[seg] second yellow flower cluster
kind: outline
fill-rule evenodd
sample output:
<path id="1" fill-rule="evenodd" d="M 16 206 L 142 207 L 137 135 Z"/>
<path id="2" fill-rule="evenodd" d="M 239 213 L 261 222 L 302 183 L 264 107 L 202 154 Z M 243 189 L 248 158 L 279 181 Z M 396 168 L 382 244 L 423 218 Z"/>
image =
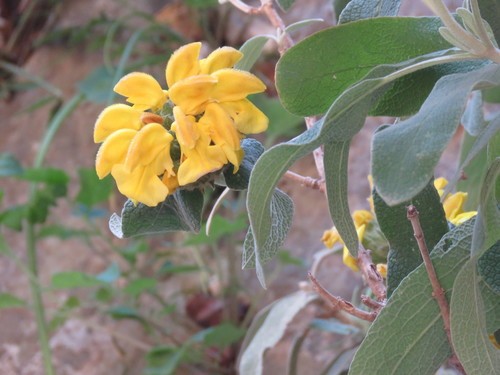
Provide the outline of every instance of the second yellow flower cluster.
<path id="1" fill-rule="evenodd" d="M 467 199 L 467 193 L 463 192 L 455 192 L 457 193 L 447 195 L 443 201 L 443 206 L 445 213 L 446 219 L 454 225 L 459 225 L 476 215 L 477 211 L 472 211 L 464 212 L 463 207 Z M 368 200 L 369 201 L 372 212 L 365 210 L 358 210 L 354 212 L 352 217 L 357 231 L 359 241 L 362 242 L 365 236 L 366 227 L 370 224 L 374 222 L 373 207 L 373 200 L 371 196 Z M 333 227 L 323 233 L 322 241 L 327 248 L 331 248 L 337 243 L 343 243 L 337 230 Z M 358 271 L 357 259 L 351 256 L 346 246 L 343 249 L 343 263 L 354 271 Z M 445 188 L 449 181 L 441 177 L 434 180 L 434 185 L 441 197 L 443 196 Z M 385 278 L 387 274 L 387 266 L 383 263 L 378 263 L 377 269 L 381 275 Z M 371 176 L 369 176 L 370 186 L 372 186 Z"/>
<path id="2" fill-rule="evenodd" d="M 167 64 L 165 73 L 168 90 L 164 90 L 156 80 L 148 74 L 136 72 L 128 74 L 117 83 L 114 90 L 125 97 L 133 105 L 115 104 L 105 108 L 96 121 L 94 132 L 94 141 L 102 144 L 96 157 L 96 170 L 100 179 L 111 173 L 115 179 L 120 192 L 132 200 L 150 206 L 155 206 L 166 199 L 176 188 L 194 183 L 207 174 L 217 171 L 230 162 L 236 174 L 244 155 L 239 143 L 244 134 L 254 134 L 267 130 L 268 118 L 247 99 L 248 95 L 265 91 L 265 86 L 255 75 L 232 68 L 244 56 L 238 51 L 229 47 L 219 48 L 204 59 L 199 59 L 201 43 L 191 43 L 180 48 L 173 54 Z"/>

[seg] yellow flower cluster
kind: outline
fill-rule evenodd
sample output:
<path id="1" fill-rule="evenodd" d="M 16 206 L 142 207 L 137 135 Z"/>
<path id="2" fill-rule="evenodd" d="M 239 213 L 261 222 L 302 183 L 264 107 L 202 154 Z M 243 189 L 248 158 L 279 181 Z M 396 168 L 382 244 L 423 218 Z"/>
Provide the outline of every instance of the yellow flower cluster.
<path id="1" fill-rule="evenodd" d="M 94 141 L 101 144 L 96 160 L 96 172 L 101 179 L 111 173 L 121 193 L 133 201 L 155 207 L 180 186 L 191 184 L 208 174 L 219 170 L 228 163 L 232 164 L 236 173 L 244 155 L 239 143 L 245 134 L 253 134 L 265 131 L 268 125 L 268 118 L 245 97 L 251 94 L 263 92 L 266 88 L 262 81 L 250 73 L 232 68 L 244 56 L 238 51 L 229 47 L 219 48 L 203 59 L 199 59 L 201 44 L 197 42 L 183 46 L 173 53 L 167 64 L 165 73 L 168 90 L 164 90 L 154 78 L 146 73 L 134 72 L 123 77 L 114 87 L 114 91 L 125 97 L 131 105 L 115 104 L 105 108 L 96 121 L 94 132 Z"/>
<path id="2" fill-rule="evenodd" d="M 358 210 L 353 212 L 353 219 L 356 229 L 359 241 L 362 242 L 363 240 L 367 224 L 371 222 L 374 218 L 373 214 L 369 211 L 365 210 Z M 331 229 L 324 232 L 322 239 L 323 242 L 327 248 L 331 248 L 337 243 L 343 243 L 337 230 L 334 226 Z M 344 264 L 356 272 L 359 271 L 357 263 L 357 259 L 352 256 L 349 252 L 346 246 L 344 244 L 343 251 L 343 260 Z"/>
<path id="3" fill-rule="evenodd" d="M 464 212 L 463 207 L 467 199 L 467 193 L 463 192 L 458 192 L 453 194 L 449 194 L 443 201 L 443 206 L 447 220 L 455 225 L 459 225 L 476 215 L 477 211 L 472 211 Z M 358 235 L 359 241 L 362 242 L 365 236 L 366 226 L 374 220 L 373 210 L 373 196 L 368 199 L 370 205 L 371 211 L 363 210 L 354 211 L 353 215 L 353 219 Z M 343 243 L 338 232 L 334 226 L 330 229 L 325 231 L 321 240 L 327 248 L 331 248 L 337 243 Z M 351 256 L 346 246 L 343 246 L 343 263 L 355 272 L 359 270 L 357 264 L 357 259 Z M 441 197 L 448 182 L 447 180 L 441 177 L 434 180 L 434 185 Z M 385 278 L 387 277 L 387 265 L 383 263 L 379 263 L 376 267 L 378 272 Z M 371 188 L 373 188 L 371 176 L 368 176 Z"/>
<path id="4" fill-rule="evenodd" d="M 463 223 L 469 219 L 477 214 L 477 211 L 472 211 L 464 212 L 463 207 L 467 200 L 468 194 L 465 192 L 457 192 L 453 194 L 448 194 L 445 198 L 443 202 L 443 206 L 447 220 L 453 224 L 457 226 Z M 434 180 L 434 185 L 438 192 L 441 198 L 443 196 L 444 190 L 448 182 L 445 178 L 441 177 Z"/>

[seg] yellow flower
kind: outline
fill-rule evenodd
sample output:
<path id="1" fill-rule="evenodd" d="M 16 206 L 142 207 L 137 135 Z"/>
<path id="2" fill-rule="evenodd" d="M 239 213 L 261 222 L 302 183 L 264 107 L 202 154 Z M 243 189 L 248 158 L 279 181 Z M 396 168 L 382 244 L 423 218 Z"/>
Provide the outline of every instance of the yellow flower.
<path id="1" fill-rule="evenodd" d="M 245 134 L 259 133 L 265 130 L 268 124 L 268 118 L 247 99 L 248 95 L 264 91 L 266 86 L 253 74 L 232 68 L 243 57 L 242 53 L 230 47 L 219 48 L 204 59 L 199 59 L 201 43 L 191 43 L 174 51 L 166 66 L 165 75 L 168 91 L 149 74 L 136 72 L 126 75 L 115 85 L 114 90 L 125 97 L 131 105 L 115 104 L 105 108 L 96 121 L 94 132 L 94 141 L 101 144 L 96 160 L 96 170 L 100 179 L 110 174 L 115 178 L 119 190 L 133 201 L 155 206 L 180 187 L 194 183 L 207 174 L 218 171 L 228 163 L 232 163 L 236 174 L 244 156 L 240 143 Z M 173 143 L 174 151 L 169 150 Z"/>
<path id="2" fill-rule="evenodd" d="M 448 194 L 445 198 L 443 202 L 443 206 L 447 220 L 455 225 L 459 225 L 466 221 L 477 214 L 477 211 L 472 211 L 464 212 L 463 207 L 467 200 L 468 194 L 465 192 L 457 192 L 453 194 Z M 438 192 L 441 197 L 443 196 L 445 187 L 449 183 L 445 178 L 441 177 L 434 180 L 434 185 Z"/>
<path id="3" fill-rule="evenodd" d="M 383 263 L 378 263 L 376 266 L 377 271 L 385 280 L 387 277 L 387 264 Z"/>
<path id="4" fill-rule="evenodd" d="M 356 272 L 360 270 L 359 269 L 357 263 L 357 259 L 352 256 L 346 246 L 344 246 L 343 251 L 343 260 L 344 264 Z M 366 227 L 366 224 L 363 224 L 356 228 L 359 241 L 362 242 L 364 235 Z"/>
<path id="5" fill-rule="evenodd" d="M 321 240 L 327 248 L 331 248 L 337 243 L 341 242 L 341 240 L 338 232 L 334 227 L 330 229 L 325 231 L 324 231 L 323 235 L 321 239 Z"/>
<path id="6" fill-rule="evenodd" d="M 364 210 L 357 210 L 353 213 L 352 217 L 356 227 L 357 228 L 364 224 L 367 224 L 373 220 L 373 215 L 370 211 Z"/>
<path id="7" fill-rule="evenodd" d="M 209 173 L 220 169 L 223 165 L 227 163 L 227 159 L 221 147 L 217 145 L 211 145 L 211 141 L 208 135 L 194 117 L 185 115 L 180 107 L 174 107 L 175 122 L 172 125 L 171 129 L 176 133 L 177 139 L 181 148 L 181 163 L 178 170 L 178 182 L 180 186 L 186 185 L 195 182 L 201 177 Z"/>

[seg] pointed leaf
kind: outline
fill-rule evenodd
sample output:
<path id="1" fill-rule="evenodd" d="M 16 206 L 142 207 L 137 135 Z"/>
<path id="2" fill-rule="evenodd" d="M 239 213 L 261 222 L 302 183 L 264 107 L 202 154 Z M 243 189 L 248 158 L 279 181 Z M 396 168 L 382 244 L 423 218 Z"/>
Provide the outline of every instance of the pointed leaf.
<path id="1" fill-rule="evenodd" d="M 274 257 L 282 245 L 291 227 L 294 207 L 293 202 L 289 196 L 275 188 L 271 201 L 270 210 L 270 221 L 268 224 L 269 234 L 262 246 L 256 246 L 256 240 L 253 235 L 252 228 L 250 227 L 245 238 L 242 262 L 242 268 L 253 268 L 266 263 Z M 259 278 L 261 284 L 265 285 L 264 280 Z"/>
<path id="2" fill-rule="evenodd" d="M 395 206 L 388 206 L 376 191 L 372 192 L 375 211 L 379 225 L 390 246 L 388 257 L 388 295 L 390 296 L 406 276 L 422 263 L 422 259 L 412 226 L 407 217 L 407 207 L 411 204 L 415 206 L 419 212 L 420 221 L 428 249 L 432 249 L 448 230 L 448 226 L 443 207 L 440 201 L 440 197 L 431 180 L 424 189 L 410 201 L 404 202 Z"/>
<path id="3" fill-rule="evenodd" d="M 247 138 L 241 141 L 241 147 L 245 153 L 244 157 L 237 173 L 233 173 L 234 168 L 232 165 L 228 165 L 223 172 L 226 185 L 233 190 L 247 190 L 249 181 L 252 170 L 257 160 L 264 151 L 264 148 L 260 142 L 251 138 Z"/>
<path id="4" fill-rule="evenodd" d="M 294 4 L 295 0 L 276 0 L 279 5 L 280 6 L 282 10 L 286 11 Z"/>
<path id="5" fill-rule="evenodd" d="M 350 141 L 343 142 L 332 142 L 325 144 L 324 151 L 324 165 L 327 194 L 330 213 L 334 224 L 344 243 L 353 257 L 357 257 L 359 243 L 355 226 L 352 219 L 348 203 L 348 175 L 347 171 Z"/>
<path id="6" fill-rule="evenodd" d="M 496 0 L 479 0 L 478 2 L 480 10 L 481 16 L 484 20 L 486 20 L 491 27 L 495 37 L 497 43 L 500 43 L 500 17 L 498 16 L 500 13 L 500 1 Z"/>
<path id="7" fill-rule="evenodd" d="M 149 207 L 140 203 L 135 206 L 130 200 L 125 203 L 121 217 L 116 214 L 112 215 L 109 223 L 110 229 L 114 235 L 120 238 L 129 237 L 139 235 L 177 231 L 184 231 L 199 232 L 201 225 L 201 217 L 203 206 L 203 195 L 201 191 L 197 190 L 178 190 L 172 195 L 168 196 L 166 200 L 155 207 Z"/>
<path id="8" fill-rule="evenodd" d="M 243 58 L 235 64 L 235 68 L 241 70 L 250 71 L 253 66 L 260 56 L 262 52 L 263 47 L 271 38 L 270 36 L 262 35 L 257 35 L 247 40 L 240 48 L 240 52 L 243 53 Z"/>
<path id="9" fill-rule="evenodd" d="M 239 370 L 239 375 L 261 375 L 263 372 L 263 358 L 266 350 L 273 347 L 277 344 L 284 334 L 287 326 L 297 313 L 309 303 L 316 298 L 314 294 L 299 291 L 274 302 L 264 321 L 250 343 L 246 348 L 240 359 Z"/>
<path id="10" fill-rule="evenodd" d="M 372 170 L 374 182 L 378 192 L 388 204 L 393 205 L 410 199 L 423 189 L 433 174 L 434 169 L 443 151 L 455 132 L 464 109 L 469 92 L 478 86 L 486 86 L 500 83 L 500 67 L 494 63 L 472 72 L 449 75 L 440 79 L 418 113 L 414 116 L 385 129 L 375 134 L 372 149 L 373 157 Z"/>
<path id="11" fill-rule="evenodd" d="M 481 91 L 473 92 L 472 96 L 466 108 L 462 118 L 461 122 L 467 132 L 473 136 L 477 136 L 485 128 L 488 123 L 485 121 L 483 111 L 483 103 Z"/>
<path id="12" fill-rule="evenodd" d="M 109 176 L 102 180 L 98 178 L 94 168 L 80 168 L 78 171 L 80 183 L 80 189 L 75 199 L 75 201 L 89 207 L 91 207 L 108 199 L 114 189 L 114 185 L 113 181 Z"/>
<path id="13" fill-rule="evenodd" d="M 25 301 L 9 293 L 0 293 L 0 309 L 7 308 L 23 307 L 27 304 L 26 303 Z"/>

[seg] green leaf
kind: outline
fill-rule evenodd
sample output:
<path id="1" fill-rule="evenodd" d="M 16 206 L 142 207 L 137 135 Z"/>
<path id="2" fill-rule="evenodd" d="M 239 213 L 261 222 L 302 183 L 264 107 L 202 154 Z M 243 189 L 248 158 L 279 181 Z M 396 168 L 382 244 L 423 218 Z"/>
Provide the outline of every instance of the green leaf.
<path id="1" fill-rule="evenodd" d="M 245 217 L 241 216 L 235 219 L 227 219 L 219 215 L 215 215 L 212 220 L 208 237 L 205 230 L 204 231 L 205 225 L 198 234 L 190 236 L 184 243 L 185 245 L 189 246 L 205 244 L 206 245 L 214 245 L 222 238 L 234 234 L 247 228 L 248 224 Z"/>
<path id="2" fill-rule="evenodd" d="M 124 292 L 133 296 L 134 297 L 138 297 L 142 293 L 146 291 L 155 291 L 157 284 L 157 280 L 150 278 L 139 278 L 129 282 L 127 286 L 124 288 Z"/>
<path id="3" fill-rule="evenodd" d="M 479 278 L 476 272 L 476 258 L 471 258 L 463 267 L 457 276 L 454 285 L 450 303 L 450 315 L 451 335 L 453 344 L 455 351 L 467 374 L 496 374 L 500 368 L 500 353 L 489 340 L 486 328 L 484 305 L 483 299 L 479 287 Z"/>
<path id="4" fill-rule="evenodd" d="M 486 284 L 495 292 L 500 295 L 500 240 L 490 248 L 479 258 L 477 263 L 478 267 L 478 271 L 480 275 Z"/>
<path id="5" fill-rule="evenodd" d="M 157 272 L 160 276 L 186 273 L 200 271 L 200 266 L 199 266 L 195 264 L 184 264 L 176 265 L 170 261 L 166 261 Z"/>
<path id="6" fill-rule="evenodd" d="M 279 61 L 276 71 L 276 83 L 280 98 L 286 109 L 298 115 L 307 116 L 324 113 L 335 99 L 339 97 L 346 89 L 362 79 L 373 68 L 382 64 L 391 64 L 405 61 L 429 53 L 449 48 L 450 44 L 439 35 L 438 29 L 442 24 L 438 18 L 400 18 L 389 17 L 362 20 L 333 27 L 312 35 L 288 50 Z M 413 112 L 423 100 L 439 77 L 427 73 L 425 77 L 419 77 L 419 86 L 412 88 L 412 92 L 406 92 L 406 97 L 396 97 L 396 102 L 392 103 L 394 108 L 400 107 L 399 112 L 405 112 L 403 105 L 411 105 Z"/>
<path id="7" fill-rule="evenodd" d="M 496 0 L 479 0 L 478 3 L 481 15 L 482 18 L 487 21 L 490 26 L 491 27 L 497 43 L 500 43 L 500 17 L 497 16 L 500 14 L 500 1 Z"/>
<path id="8" fill-rule="evenodd" d="M 448 357 L 451 353 L 439 308 L 433 296 L 433 292 L 424 265 L 421 265 L 406 277 L 392 295 L 370 328 L 351 365 L 349 375 L 397 375 L 401 374 L 410 375 L 433 375 Z M 436 246 L 432 253 L 431 258 L 442 287 L 450 295 L 456 276 L 469 258 L 474 220 L 470 220 L 446 234 Z"/>
<path id="9" fill-rule="evenodd" d="M 21 175 L 23 173 L 23 169 L 21 165 L 14 155 L 10 153 L 0 153 L 0 177 L 4 177 L 17 176 Z"/>
<path id="10" fill-rule="evenodd" d="M 468 103 L 462 118 L 461 122 L 465 129 L 470 135 L 474 136 L 478 136 L 482 130 L 489 124 L 485 121 L 483 113 L 483 103 L 482 96 L 480 91 L 477 91 L 472 94 L 471 98 Z"/>
<path id="11" fill-rule="evenodd" d="M 372 151 L 372 170 L 374 183 L 378 192 L 388 204 L 393 205 L 410 199 L 423 189 L 433 174 L 434 169 L 443 151 L 455 132 L 464 109 L 470 91 L 479 85 L 487 86 L 489 82 L 500 83 L 500 68 L 494 63 L 472 72 L 449 75 L 440 79 L 418 113 L 414 116 L 376 133 L 374 137 Z"/>
<path id="12" fill-rule="evenodd" d="M 179 348 L 163 346 L 154 348 L 146 355 L 147 367 L 145 371 L 145 375 L 173 375 L 178 367 L 185 358 L 187 353 L 188 345 L 184 345 Z"/>
<path id="13" fill-rule="evenodd" d="M 51 286 L 56 289 L 63 289 L 86 288 L 98 286 L 102 286 L 103 282 L 99 280 L 94 276 L 86 274 L 82 272 L 72 271 L 62 272 L 54 274 L 51 281 Z"/>
<path id="14" fill-rule="evenodd" d="M 276 0 L 278 4 L 283 11 L 285 11 L 289 10 L 292 5 L 294 4 L 295 0 Z"/>
<path id="15" fill-rule="evenodd" d="M 268 224 L 269 231 L 269 235 L 266 240 L 262 245 L 256 245 L 256 239 L 254 238 L 252 228 L 250 227 L 245 238 L 242 262 L 242 268 L 251 268 L 258 267 L 273 258 L 283 243 L 291 226 L 294 208 L 293 203 L 289 196 L 275 188 L 271 201 L 270 208 L 270 220 Z M 265 287 L 265 281 L 263 275 L 259 276 L 259 269 L 257 274 L 263 287 Z"/>
<path id="16" fill-rule="evenodd" d="M 277 145 L 266 151 L 258 160 L 251 175 L 247 200 L 247 205 L 252 232 L 255 237 L 255 246 L 258 252 L 268 240 L 270 233 L 271 219 L 270 212 L 271 198 L 275 187 L 280 178 L 295 161 L 311 152 L 318 147 L 334 138 L 341 141 L 348 140 L 362 128 L 368 110 L 377 99 L 384 85 L 391 80 L 386 76 L 407 65 L 385 66 L 373 70 L 370 74 L 370 78 L 347 90 L 332 106 L 325 117 L 314 124 L 310 129 L 288 142 Z M 413 60 L 407 64 L 413 64 Z"/>
<path id="17" fill-rule="evenodd" d="M 246 330 L 245 328 L 238 327 L 231 323 L 226 322 L 210 328 L 208 333 L 203 338 L 204 343 L 208 346 L 212 346 L 217 347 L 222 349 L 227 347 L 240 341 L 244 337 Z"/>
<path id="18" fill-rule="evenodd" d="M 115 83 L 113 73 L 109 71 L 106 67 L 102 66 L 97 68 L 92 72 L 83 80 L 79 82 L 77 86 L 80 92 L 84 94 L 87 100 L 97 103 L 106 103 L 109 97 L 109 93 L 112 92 L 113 87 Z"/>
<path id="19" fill-rule="evenodd" d="M 105 283 L 110 284 L 117 280 L 120 276 L 121 274 L 120 269 L 117 263 L 113 262 L 108 268 L 98 275 L 97 274 L 96 279 Z"/>
<path id="20" fill-rule="evenodd" d="M 263 372 L 263 358 L 266 350 L 273 347 L 277 344 L 284 334 L 287 326 L 300 310 L 317 297 L 313 294 L 300 291 L 274 302 L 264 321 L 241 356 L 239 363 L 239 375 L 261 375 Z"/>
<path id="21" fill-rule="evenodd" d="M 497 229 L 500 228 L 500 211 L 499 202 L 496 200 L 495 191 L 497 180 L 500 175 L 500 157 L 497 157 L 491 164 L 484 178 L 480 195 L 480 199 L 474 232 L 471 251 L 473 256 L 480 256 L 486 250 L 500 240 L 500 231 Z"/>
<path id="22" fill-rule="evenodd" d="M 431 180 L 421 192 L 411 200 L 394 206 L 388 206 L 374 189 L 373 193 L 373 199 L 375 211 L 379 225 L 390 246 L 388 257 L 388 295 L 390 296 L 406 276 L 422 263 L 422 259 L 412 226 L 407 217 L 407 207 L 411 204 L 417 208 L 420 221 L 428 249 L 431 250 L 448 230 L 448 226 L 443 207 L 440 201 L 440 197 Z"/>
<path id="23" fill-rule="evenodd" d="M 19 206 L 14 206 L 7 209 L 1 212 L 0 213 L 0 223 L 11 229 L 18 231 L 22 231 L 22 226 L 23 220 L 27 217 L 28 213 L 28 207 L 25 205 L 17 205 Z"/>
<path id="24" fill-rule="evenodd" d="M 37 182 L 49 184 L 54 185 L 66 185 L 69 181 L 69 176 L 64 170 L 53 168 L 47 167 L 49 168 L 26 168 L 21 176 L 24 179 L 33 182 Z"/>
<path id="25" fill-rule="evenodd" d="M 387 16 L 396 16 L 400 7 L 401 0 L 353 0 L 349 2 L 340 15 L 338 23 L 346 23 L 362 19 Z"/>
<path id="26" fill-rule="evenodd" d="M 264 46 L 272 37 L 265 35 L 257 35 L 247 40 L 240 48 L 240 52 L 243 53 L 243 58 L 235 64 L 235 69 L 250 71 L 253 66 L 259 58 L 262 52 Z"/>
<path id="27" fill-rule="evenodd" d="M 316 23 L 323 22 L 324 22 L 324 20 L 320 18 L 313 18 L 309 19 L 306 19 L 293 23 L 289 25 L 285 28 L 285 32 L 289 34 L 301 29 L 302 28 Z"/>
<path id="28" fill-rule="evenodd" d="M 359 243 L 356 229 L 350 213 L 348 202 L 348 175 L 347 171 L 350 141 L 343 142 L 332 142 L 325 144 L 324 151 L 324 166 L 328 203 L 331 217 L 336 228 L 344 243 L 353 257 L 357 257 Z"/>
<path id="29" fill-rule="evenodd" d="M 0 309 L 9 308 L 23 307 L 26 306 L 26 302 L 23 300 L 11 294 L 7 293 L 0 293 Z"/>
<path id="30" fill-rule="evenodd" d="M 463 142 L 462 149 L 466 148 L 466 156 L 461 163 L 456 173 L 449 181 L 443 194 L 445 197 L 450 192 L 459 180 L 463 170 L 468 179 L 459 185 L 459 191 L 465 191 L 468 193 L 467 206 L 472 209 L 475 209 L 479 203 L 479 197 L 480 185 L 484 178 L 487 168 L 487 146 L 496 133 L 500 130 L 500 114 L 488 123 L 486 123 L 486 127 L 482 129 L 475 139 L 472 145 L 470 145 L 472 139 L 466 134 Z"/>
<path id="31" fill-rule="evenodd" d="M 140 203 L 136 206 L 129 200 L 125 203 L 121 217 L 116 214 L 112 215 L 109 222 L 109 226 L 112 233 L 119 238 L 125 238 L 139 235 L 177 231 L 184 231 L 199 232 L 201 225 L 201 217 L 203 206 L 203 195 L 201 191 L 197 190 L 178 190 L 172 195 L 168 196 L 166 200 L 155 207 L 149 207 Z"/>
<path id="32" fill-rule="evenodd" d="M 78 171 L 80 182 L 80 189 L 75 199 L 75 201 L 88 207 L 91 207 L 108 199 L 114 189 L 114 184 L 112 178 L 109 176 L 101 180 L 98 178 L 94 168 L 80 168 Z"/>
<path id="33" fill-rule="evenodd" d="M 234 174 L 234 168 L 231 164 L 224 168 L 223 173 L 226 184 L 228 187 L 234 190 L 247 190 L 251 172 L 257 160 L 264 151 L 264 148 L 260 142 L 251 138 L 247 138 L 241 141 L 241 148 L 244 150 L 245 154 L 238 171 Z"/>
<path id="34" fill-rule="evenodd" d="M 64 240 L 70 238 L 79 237 L 84 238 L 89 237 L 95 234 L 94 232 L 90 232 L 86 230 L 75 229 L 66 227 L 61 225 L 53 224 L 55 225 L 45 225 L 38 231 L 37 236 L 39 238 L 53 237 L 57 237 Z"/>

